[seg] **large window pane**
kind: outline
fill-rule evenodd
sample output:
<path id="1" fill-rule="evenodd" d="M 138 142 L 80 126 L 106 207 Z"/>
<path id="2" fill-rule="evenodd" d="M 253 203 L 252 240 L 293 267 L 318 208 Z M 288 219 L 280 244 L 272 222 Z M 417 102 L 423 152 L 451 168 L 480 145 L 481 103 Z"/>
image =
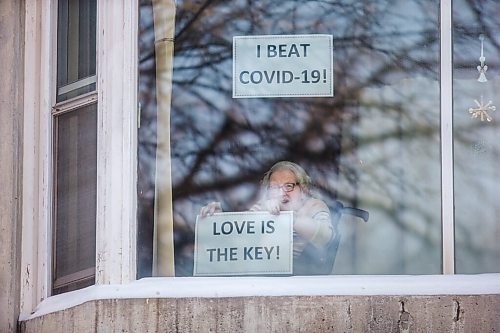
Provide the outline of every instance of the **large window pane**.
<path id="1" fill-rule="evenodd" d="M 249 6 L 247 2 L 212 2 L 176 1 L 173 74 L 154 78 L 158 71 L 154 49 L 154 29 L 163 29 L 153 19 L 154 9 L 145 1 L 141 7 L 140 64 L 140 96 L 142 108 L 141 136 L 139 144 L 140 164 L 140 222 L 154 230 L 155 193 L 161 193 L 162 176 L 155 172 L 159 133 L 170 130 L 175 252 L 175 275 L 192 275 L 193 259 L 194 222 L 201 207 L 212 201 L 219 201 L 225 211 L 246 211 L 258 200 L 260 180 L 271 165 L 283 159 L 299 163 L 312 178 L 315 192 L 333 211 L 337 202 L 368 211 L 371 215 L 367 224 L 346 214 L 338 224 L 342 237 L 332 274 L 388 274 L 439 273 L 441 260 L 439 114 L 439 5 L 436 1 L 306 2 L 268 0 Z M 295 35 L 300 34 L 325 34 L 333 36 L 335 97 L 232 99 L 232 36 L 271 35 Z M 158 108 L 155 93 L 161 85 L 170 85 L 170 79 L 172 86 L 170 109 Z M 170 128 L 162 128 L 158 120 L 162 112 L 169 112 Z M 153 241 L 146 242 L 138 248 L 148 248 Z"/>
<path id="2" fill-rule="evenodd" d="M 453 82 L 454 106 L 453 111 L 455 168 L 454 172 L 455 202 L 455 225 L 456 271 L 462 273 L 500 272 L 500 222 L 500 203 L 498 199 L 500 192 L 500 160 L 498 116 L 496 109 L 499 105 L 500 81 L 500 22 L 498 18 L 500 11 L 500 3 L 494 0 L 482 1 L 459 0 L 454 2 L 453 13 Z"/>

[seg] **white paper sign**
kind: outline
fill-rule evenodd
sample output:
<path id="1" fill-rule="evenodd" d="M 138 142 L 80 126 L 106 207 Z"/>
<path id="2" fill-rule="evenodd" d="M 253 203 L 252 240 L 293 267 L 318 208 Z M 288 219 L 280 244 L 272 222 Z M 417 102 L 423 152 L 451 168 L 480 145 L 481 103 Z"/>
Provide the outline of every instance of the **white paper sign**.
<path id="1" fill-rule="evenodd" d="M 233 98 L 280 97 L 332 97 L 334 92 L 333 67 L 333 35 L 269 35 L 265 36 L 233 36 Z"/>
<path id="2" fill-rule="evenodd" d="M 193 276 L 233 275 L 257 275 L 292 274 L 293 270 L 293 212 L 285 211 L 276 216 L 266 212 L 242 212 L 220 213 L 201 218 L 197 216 L 195 235 L 194 270 Z"/>

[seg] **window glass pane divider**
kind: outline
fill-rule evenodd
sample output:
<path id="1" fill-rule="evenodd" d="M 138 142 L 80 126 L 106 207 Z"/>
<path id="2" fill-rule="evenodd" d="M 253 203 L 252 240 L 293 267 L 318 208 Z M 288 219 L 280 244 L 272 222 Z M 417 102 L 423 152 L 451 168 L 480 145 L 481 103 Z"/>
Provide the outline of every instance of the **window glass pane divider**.
<path id="1" fill-rule="evenodd" d="M 52 112 L 53 116 L 59 115 L 90 104 L 97 102 L 97 92 L 91 92 L 86 94 L 85 94 L 63 102 L 57 104 L 53 107 Z"/>
<path id="2" fill-rule="evenodd" d="M 453 80 L 452 76 L 453 64 L 452 49 L 453 51 L 452 38 L 452 7 L 451 0 L 442 0 L 440 9 L 441 23 L 441 57 L 440 61 L 441 71 L 440 75 L 441 83 L 441 153 L 442 213 L 441 217 L 442 227 L 442 270 L 443 274 L 455 274 L 454 231 L 454 205 L 453 158 L 453 103 L 452 86 Z"/>

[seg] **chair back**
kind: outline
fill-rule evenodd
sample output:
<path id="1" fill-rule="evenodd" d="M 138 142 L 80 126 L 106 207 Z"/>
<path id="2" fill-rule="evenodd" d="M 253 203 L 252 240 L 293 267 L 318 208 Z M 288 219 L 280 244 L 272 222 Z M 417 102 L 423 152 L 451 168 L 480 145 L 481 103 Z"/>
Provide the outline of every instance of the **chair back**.
<path id="1" fill-rule="evenodd" d="M 335 201 L 330 207 L 331 222 L 334 233 L 333 239 L 328 243 L 326 247 L 319 249 L 310 244 L 307 245 L 299 257 L 294 259 L 294 275 L 328 275 L 332 273 L 341 239 L 341 234 L 340 225 L 342 214 L 351 215 L 363 219 L 363 221 L 368 222 L 369 214 L 367 211 L 358 208 L 346 207 L 339 201 Z"/>

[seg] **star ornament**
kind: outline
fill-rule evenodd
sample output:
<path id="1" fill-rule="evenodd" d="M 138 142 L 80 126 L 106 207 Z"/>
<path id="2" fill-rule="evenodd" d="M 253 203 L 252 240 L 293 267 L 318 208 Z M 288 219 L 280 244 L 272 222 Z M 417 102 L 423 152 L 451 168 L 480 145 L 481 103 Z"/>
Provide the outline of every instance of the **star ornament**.
<path id="1" fill-rule="evenodd" d="M 486 121 L 491 122 L 493 119 L 490 113 L 494 112 L 497 108 L 493 105 L 491 100 L 486 104 L 484 104 L 483 100 L 483 96 L 481 96 L 480 101 L 476 100 L 474 100 L 474 101 L 477 106 L 476 108 L 469 108 L 468 111 L 471 115 L 472 118 L 478 118 L 482 121 Z"/>

